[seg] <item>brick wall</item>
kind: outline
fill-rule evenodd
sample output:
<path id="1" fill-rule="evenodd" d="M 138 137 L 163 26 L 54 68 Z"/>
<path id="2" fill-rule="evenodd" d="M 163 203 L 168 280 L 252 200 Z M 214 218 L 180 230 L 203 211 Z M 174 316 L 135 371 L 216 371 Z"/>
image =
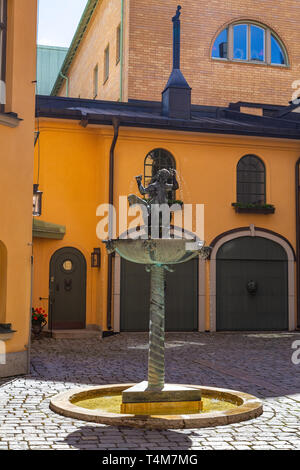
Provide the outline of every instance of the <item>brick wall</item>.
<path id="1" fill-rule="evenodd" d="M 78 50 L 68 74 L 69 78 L 69 96 L 94 99 L 94 88 L 93 79 L 95 66 L 98 66 L 98 94 L 96 99 L 105 100 L 118 100 L 120 96 L 120 62 L 116 64 L 116 41 L 117 29 L 121 19 L 121 4 L 120 0 L 100 0 L 89 26 L 85 36 Z M 110 71 L 108 80 L 104 83 L 104 51 L 109 43 L 110 56 L 109 65 Z M 59 93 L 60 96 L 65 96 L 66 90 L 64 84 Z"/>
<path id="2" fill-rule="evenodd" d="M 192 100 L 194 104 L 226 105 L 230 102 L 245 101 L 279 104 L 287 104 L 292 98 L 292 82 L 300 78 L 300 30 L 298 23 L 300 8 L 300 0 L 253 0 L 249 1 L 243 0 L 182 0 L 181 27 L 182 31 L 181 52 L 181 68 L 192 90 Z M 179 0 L 124 0 L 124 44 L 123 99 L 137 99 L 160 100 L 162 91 L 168 79 L 172 65 L 172 17 L 175 13 Z M 99 68 L 99 91 L 97 99 L 118 100 L 120 95 L 120 64 L 116 65 L 116 30 L 120 22 L 121 14 L 121 0 L 100 0 L 99 4 L 69 72 L 70 82 L 70 97 L 93 98 L 93 70 L 97 63 Z M 273 30 L 283 42 L 288 52 L 289 67 L 213 60 L 211 56 L 211 50 L 215 37 L 226 25 L 237 20 L 246 20 L 260 22 Z M 110 75 L 108 80 L 103 86 L 104 49 L 110 43 Z M 64 87 L 60 94 L 66 93 Z"/>
<path id="3" fill-rule="evenodd" d="M 300 51 L 299 47 L 300 31 L 298 24 L 300 5 L 299 0 L 250 0 L 212 0 L 208 2 L 203 0 L 154 0 L 130 0 L 130 47 L 129 70 L 129 98 L 159 100 L 170 73 L 172 64 L 172 17 L 175 13 L 178 2 L 182 5 L 181 26 L 182 31 L 181 68 L 192 90 L 192 100 L 194 104 L 222 105 L 239 100 L 280 104 L 287 104 L 293 92 L 291 85 L 293 81 L 300 78 Z M 283 67 L 232 62 L 223 62 L 211 59 L 211 49 L 216 36 L 227 24 L 240 19 L 258 21 L 273 29 L 285 45 L 288 52 L 290 67 Z"/>

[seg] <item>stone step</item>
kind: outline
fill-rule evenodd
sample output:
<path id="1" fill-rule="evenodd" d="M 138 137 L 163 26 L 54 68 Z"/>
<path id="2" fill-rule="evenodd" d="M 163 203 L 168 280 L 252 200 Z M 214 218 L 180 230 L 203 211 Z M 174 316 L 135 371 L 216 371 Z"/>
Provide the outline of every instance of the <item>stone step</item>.
<path id="1" fill-rule="evenodd" d="M 53 330 L 52 333 L 52 337 L 56 339 L 80 339 L 93 338 L 97 338 L 102 339 L 102 334 L 100 330 L 82 329 L 74 329 L 70 330 Z"/>

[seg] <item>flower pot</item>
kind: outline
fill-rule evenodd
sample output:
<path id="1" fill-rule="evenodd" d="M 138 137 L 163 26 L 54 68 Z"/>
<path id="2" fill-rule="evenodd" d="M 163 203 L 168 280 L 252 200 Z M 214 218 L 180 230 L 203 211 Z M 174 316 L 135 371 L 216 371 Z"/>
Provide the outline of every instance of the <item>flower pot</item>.
<path id="1" fill-rule="evenodd" d="M 257 206 L 249 207 L 245 206 L 245 207 L 235 204 L 237 203 L 232 203 L 232 207 L 234 208 L 236 213 L 247 213 L 266 214 L 271 214 L 275 213 L 275 207 L 270 205 L 271 206 Z"/>
<path id="2" fill-rule="evenodd" d="M 41 333 L 44 327 L 47 323 L 46 321 L 34 320 L 32 320 L 32 332 L 36 338 L 37 337 L 41 334 Z"/>

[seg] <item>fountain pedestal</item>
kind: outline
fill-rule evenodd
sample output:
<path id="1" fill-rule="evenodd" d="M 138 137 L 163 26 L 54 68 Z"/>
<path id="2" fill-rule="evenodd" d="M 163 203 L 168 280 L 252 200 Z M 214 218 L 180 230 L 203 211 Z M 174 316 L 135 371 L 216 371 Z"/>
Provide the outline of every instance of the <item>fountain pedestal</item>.
<path id="1" fill-rule="evenodd" d="M 176 413 L 180 412 L 184 413 L 188 413 L 192 412 L 196 413 L 202 410 L 201 394 L 201 390 L 177 385 L 165 384 L 165 278 L 165 271 L 170 269 L 167 265 L 157 264 L 148 268 L 151 274 L 150 320 L 149 331 L 148 375 L 148 380 L 134 386 L 122 392 L 122 398 L 121 413 L 135 414 Z"/>
<path id="2" fill-rule="evenodd" d="M 202 410 L 201 390 L 174 384 L 164 384 L 162 389 L 158 391 L 149 390 L 148 382 L 144 381 L 122 392 L 122 398 L 121 413 L 135 414 L 144 413 L 154 414 L 157 413 L 164 413 L 169 414 L 181 412 L 184 413 L 196 413 Z"/>

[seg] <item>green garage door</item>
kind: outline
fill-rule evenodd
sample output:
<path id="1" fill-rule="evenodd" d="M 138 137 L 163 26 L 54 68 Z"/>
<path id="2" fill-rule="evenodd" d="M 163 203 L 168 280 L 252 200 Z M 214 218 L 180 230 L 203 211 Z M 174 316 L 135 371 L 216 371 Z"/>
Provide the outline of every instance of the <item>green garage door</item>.
<path id="1" fill-rule="evenodd" d="M 288 330 L 288 269 L 286 252 L 280 245 L 268 239 L 257 237 L 241 237 L 225 243 L 219 250 L 217 254 L 217 330 L 221 331 L 228 330 Z"/>
<path id="2" fill-rule="evenodd" d="M 198 260 L 194 259 L 186 263 L 174 266 L 174 273 L 166 272 L 166 331 L 197 331 L 198 327 Z M 145 266 L 122 260 L 121 265 L 121 331 L 149 331 L 149 317 L 150 273 L 146 273 Z"/>

